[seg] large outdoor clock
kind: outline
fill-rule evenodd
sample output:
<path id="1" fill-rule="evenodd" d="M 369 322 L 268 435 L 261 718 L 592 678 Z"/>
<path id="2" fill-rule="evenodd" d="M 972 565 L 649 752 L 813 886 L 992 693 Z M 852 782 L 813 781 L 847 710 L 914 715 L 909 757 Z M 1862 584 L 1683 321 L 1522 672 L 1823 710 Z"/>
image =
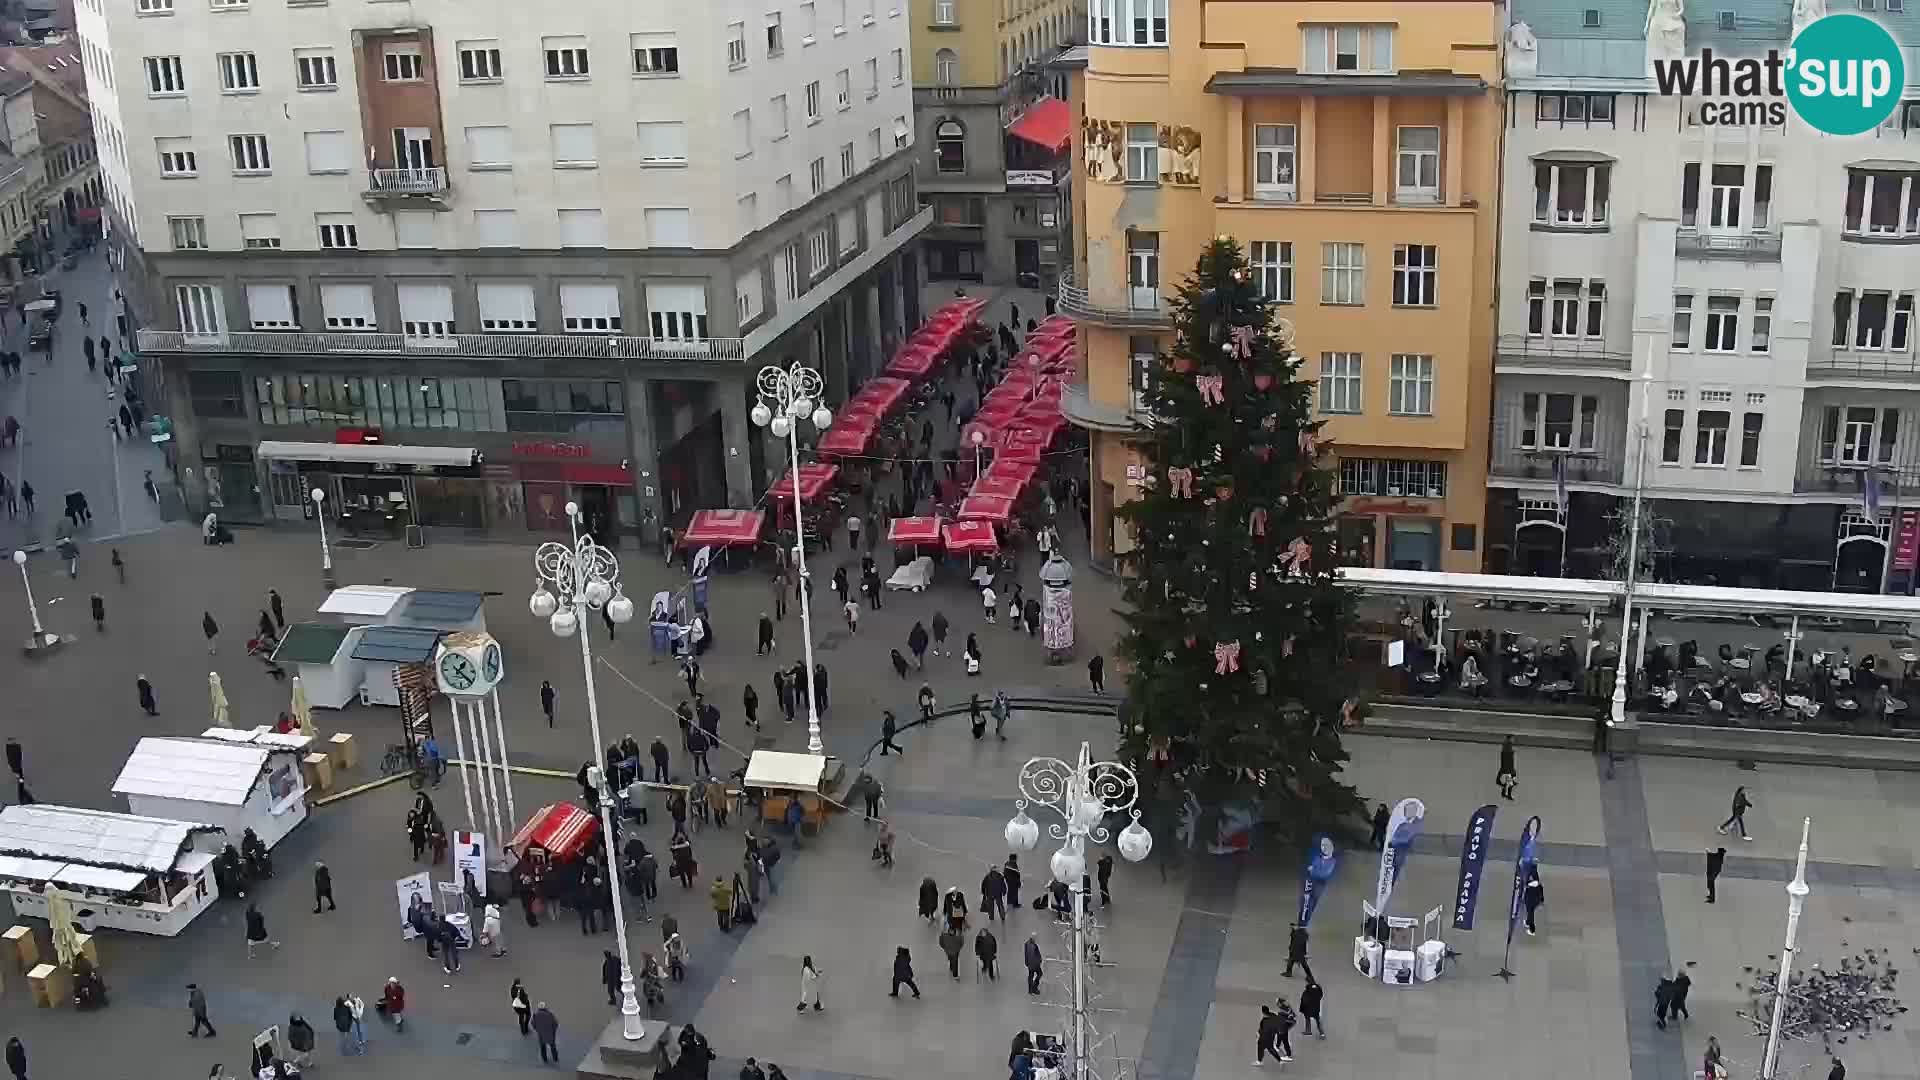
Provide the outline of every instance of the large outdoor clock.
<path id="1" fill-rule="evenodd" d="M 439 691 L 449 695 L 463 697 L 477 697 L 491 692 L 504 677 L 502 649 L 490 635 L 483 633 L 454 633 L 443 637 L 436 654 L 434 666 Z"/>

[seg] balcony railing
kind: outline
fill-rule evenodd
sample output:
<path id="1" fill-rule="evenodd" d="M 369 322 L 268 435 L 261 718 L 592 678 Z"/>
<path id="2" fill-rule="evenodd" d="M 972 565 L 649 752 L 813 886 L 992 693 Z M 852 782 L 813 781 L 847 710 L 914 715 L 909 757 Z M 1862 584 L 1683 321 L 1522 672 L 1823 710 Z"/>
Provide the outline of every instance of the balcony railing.
<path id="1" fill-rule="evenodd" d="M 1801 493 L 1825 493 L 1846 495 L 1857 501 L 1863 494 L 1869 469 L 1864 465 L 1820 460 L 1816 455 L 1803 460 L 1796 472 L 1795 491 Z M 1882 500 L 1890 503 L 1900 496 L 1902 501 L 1911 501 L 1911 497 L 1920 496 L 1920 463 L 1910 462 L 1904 465 L 1889 463 L 1872 467 L 1871 472 L 1880 480 Z"/>
<path id="2" fill-rule="evenodd" d="M 1570 367 L 1623 372 L 1631 370 L 1632 357 L 1630 351 L 1610 348 L 1603 339 L 1574 338 L 1516 335 L 1501 335 L 1497 341 L 1497 365 L 1510 368 L 1543 368 Z"/>
<path id="3" fill-rule="evenodd" d="M 432 357 L 597 358 L 623 360 L 744 360 L 746 353 L 743 338 L 714 338 L 695 341 L 644 337 L 532 334 L 460 334 L 441 337 L 420 337 L 388 333 L 305 333 L 237 332 L 203 335 L 175 331 L 141 330 L 138 334 L 138 347 L 144 353 L 224 354 L 269 356 L 290 355 L 364 355 Z"/>
<path id="4" fill-rule="evenodd" d="M 1060 311 L 1071 318 L 1119 328 L 1161 328 L 1171 325 L 1171 315 L 1166 294 L 1157 290 L 1150 294 L 1145 290 L 1125 286 L 1114 296 L 1094 296 L 1089 289 L 1075 282 L 1070 273 L 1063 273 L 1059 284 L 1058 297 Z M 1149 295 L 1153 298 L 1150 304 L 1145 301 Z"/>
<path id="5" fill-rule="evenodd" d="M 1068 421 L 1079 427 L 1112 432 L 1128 432 L 1141 430 L 1152 425 L 1152 416 L 1130 391 L 1128 401 L 1116 404 L 1095 401 L 1086 383 L 1070 383 L 1062 396 L 1061 411 Z"/>
<path id="6" fill-rule="evenodd" d="M 1681 229 L 1676 235 L 1675 248 L 1677 256 L 1716 259 L 1756 261 L 1779 261 L 1781 254 L 1781 237 L 1777 234 L 1730 235 Z"/>
<path id="7" fill-rule="evenodd" d="M 1490 456 L 1490 472 L 1497 477 L 1539 480 L 1550 485 L 1554 480 L 1554 458 L 1565 458 L 1565 474 L 1568 484 L 1605 484 L 1616 485 L 1624 483 L 1624 456 L 1617 451 L 1583 451 L 1529 450 L 1511 447 L 1496 447 Z"/>
<path id="8" fill-rule="evenodd" d="M 1810 357 L 1807 363 L 1806 374 L 1809 379 L 1855 380 L 1862 379 L 1882 379 L 1904 381 L 1920 381 L 1920 358 L 1907 351 L 1852 350 L 1836 349 L 1826 356 Z"/>
<path id="9" fill-rule="evenodd" d="M 446 169 L 440 167 L 426 168 L 378 168 L 370 170 L 369 195 L 435 195 L 444 194 L 448 188 Z"/>

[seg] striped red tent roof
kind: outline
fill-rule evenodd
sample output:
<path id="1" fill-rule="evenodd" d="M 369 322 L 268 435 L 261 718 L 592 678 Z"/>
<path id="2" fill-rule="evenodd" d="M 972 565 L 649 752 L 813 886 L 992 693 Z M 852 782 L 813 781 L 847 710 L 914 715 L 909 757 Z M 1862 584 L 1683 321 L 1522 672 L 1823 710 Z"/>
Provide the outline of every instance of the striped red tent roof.
<path id="1" fill-rule="evenodd" d="M 945 546 L 949 553 L 959 554 L 974 553 L 991 553 L 998 550 L 998 538 L 991 523 L 983 520 L 971 520 L 946 524 L 942 531 Z"/>
<path id="2" fill-rule="evenodd" d="M 757 541 L 766 516 L 760 511 L 729 509 L 695 511 L 681 537 L 681 545 L 686 547 L 719 546 L 753 543 Z"/>
<path id="3" fill-rule="evenodd" d="M 574 803 L 555 803 L 541 808 L 521 828 L 506 847 L 522 858 L 536 848 L 556 858 L 567 858 L 583 849 L 599 831 L 599 820 Z"/>
<path id="4" fill-rule="evenodd" d="M 889 526 L 889 542 L 898 545 L 938 544 L 941 539 L 942 519 L 937 516 L 918 516 L 893 519 Z"/>

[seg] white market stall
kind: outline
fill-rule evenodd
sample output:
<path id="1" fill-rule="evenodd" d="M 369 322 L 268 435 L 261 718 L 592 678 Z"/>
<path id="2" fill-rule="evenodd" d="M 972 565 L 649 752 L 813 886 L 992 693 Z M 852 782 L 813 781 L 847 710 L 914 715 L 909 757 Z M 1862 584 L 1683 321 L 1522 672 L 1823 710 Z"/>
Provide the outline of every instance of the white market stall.
<path id="1" fill-rule="evenodd" d="M 451 632 L 486 632 L 486 624 L 483 609 L 485 594 L 480 592 L 379 585 L 352 585 L 335 589 L 317 610 L 322 615 L 331 616 L 346 626 L 393 626 L 428 628 Z"/>
<path id="2" fill-rule="evenodd" d="M 438 629 L 381 625 L 356 628 L 349 656 L 360 666 L 359 701 L 364 705 L 400 706 L 400 690 L 396 683 L 396 676 L 403 667 L 418 666 L 424 671 L 434 657 L 442 632 Z"/>
<path id="3" fill-rule="evenodd" d="M 210 870 L 214 852 L 192 850 L 196 836 L 219 833 L 218 826 L 92 810 L 35 804 L 10 806 L 0 811 L 0 890 L 7 892 L 16 915 L 48 917 L 45 890 L 50 883 L 71 898 L 76 920 L 87 931 L 102 927 L 166 936 L 176 936 L 220 895 Z"/>
<path id="4" fill-rule="evenodd" d="M 303 755 L 312 751 L 316 742 L 312 737 L 296 732 L 281 733 L 266 725 L 260 725 L 248 730 L 214 727 L 203 731 L 199 737 L 228 743 L 252 745 Z"/>
<path id="5" fill-rule="evenodd" d="M 289 626 L 271 657 L 274 662 L 293 666 L 292 674 L 300 678 L 312 706 L 336 709 L 344 708 L 356 699 L 362 675 L 359 666 L 351 660 L 351 639 L 355 632 L 353 627 L 322 623 L 298 623 Z"/>
<path id="6" fill-rule="evenodd" d="M 340 623 L 349 626 L 382 625 L 388 623 L 412 589 L 408 587 L 364 585 L 352 585 L 334 589 L 317 610 L 322 615 L 334 616 Z"/>
<path id="7" fill-rule="evenodd" d="M 262 743 L 246 743 L 186 738 L 149 737 L 140 739 L 112 788 L 114 794 L 125 796 L 130 810 L 137 814 L 208 822 L 238 839 L 248 827 L 270 849 L 308 817 L 306 787 L 300 767 L 299 750 Z"/>
<path id="8" fill-rule="evenodd" d="M 798 799 L 803 815 L 803 827 L 810 826 L 816 830 L 823 824 L 830 809 L 828 793 L 837 783 L 842 767 L 839 759 L 817 754 L 757 750 L 752 753 L 742 780 L 742 787 L 760 789 L 764 794 L 761 800 L 763 822 L 782 823 L 790 803 Z"/>

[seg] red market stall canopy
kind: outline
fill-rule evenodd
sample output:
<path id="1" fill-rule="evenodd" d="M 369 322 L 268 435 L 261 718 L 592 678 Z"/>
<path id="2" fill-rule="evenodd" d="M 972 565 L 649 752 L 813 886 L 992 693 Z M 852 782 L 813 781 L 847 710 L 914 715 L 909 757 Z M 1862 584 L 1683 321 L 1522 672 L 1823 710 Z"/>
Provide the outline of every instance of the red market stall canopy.
<path id="1" fill-rule="evenodd" d="M 780 479 L 768 493 L 772 497 L 785 501 L 792 499 L 796 482 L 802 502 L 811 502 L 823 495 L 838 474 L 838 466 L 821 463 L 802 464 L 797 470 L 791 470 Z"/>
<path id="2" fill-rule="evenodd" d="M 906 347 L 889 362 L 885 369 L 888 375 L 904 379 L 914 379 L 923 377 L 930 373 L 937 358 L 938 350 L 929 343 L 915 343 Z"/>
<path id="3" fill-rule="evenodd" d="M 962 523 L 973 522 L 1004 523 L 1011 518 L 1013 507 L 1013 499 L 986 495 L 969 494 L 960 504 L 958 515 Z"/>
<path id="4" fill-rule="evenodd" d="M 941 543 L 942 519 L 936 516 L 894 518 L 889 527 L 888 539 L 892 544 L 905 546 Z"/>
<path id="5" fill-rule="evenodd" d="M 1018 497 L 1025 484 L 1015 476 L 1006 472 L 997 473 L 990 469 L 987 473 L 976 480 L 969 490 L 968 502 L 977 498 L 1006 500 L 1010 502 Z M 965 502 L 962 506 L 963 518 L 965 515 Z"/>
<path id="6" fill-rule="evenodd" d="M 757 543 L 766 517 L 762 511 L 724 509 L 696 511 L 680 539 L 681 545 L 689 548 Z"/>
<path id="7" fill-rule="evenodd" d="M 991 523 L 982 520 L 958 521 L 945 525 L 942 530 L 945 547 L 951 553 L 960 554 L 979 553 L 990 554 L 998 551 L 998 540 Z"/>
<path id="8" fill-rule="evenodd" d="M 1069 142 L 1072 125 L 1072 112 L 1066 101 L 1048 96 L 1038 101 L 1007 129 L 1008 134 L 1057 154 L 1064 152 Z"/>
<path id="9" fill-rule="evenodd" d="M 848 410 L 869 405 L 873 412 L 882 416 L 898 403 L 911 384 L 905 379 L 882 376 L 868 380 L 850 399 L 847 406 Z"/>
<path id="10" fill-rule="evenodd" d="M 599 830 L 599 819 L 573 803 L 556 803 L 541 808 L 521 827 L 507 847 L 520 858 L 526 858 L 537 849 L 556 861 L 569 859 L 586 848 Z"/>
<path id="11" fill-rule="evenodd" d="M 848 413 L 843 412 L 826 434 L 822 436 L 816 447 L 817 452 L 823 455 L 849 456 L 864 453 L 875 434 L 876 419 L 871 413 L 861 412 Z"/>
<path id="12" fill-rule="evenodd" d="M 1006 458 L 998 458 L 986 471 L 985 478 L 1012 482 L 1015 493 L 1022 489 L 1033 480 L 1037 472 L 1037 464 Z M 975 491 L 980 491 L 976 485 Z"/>

